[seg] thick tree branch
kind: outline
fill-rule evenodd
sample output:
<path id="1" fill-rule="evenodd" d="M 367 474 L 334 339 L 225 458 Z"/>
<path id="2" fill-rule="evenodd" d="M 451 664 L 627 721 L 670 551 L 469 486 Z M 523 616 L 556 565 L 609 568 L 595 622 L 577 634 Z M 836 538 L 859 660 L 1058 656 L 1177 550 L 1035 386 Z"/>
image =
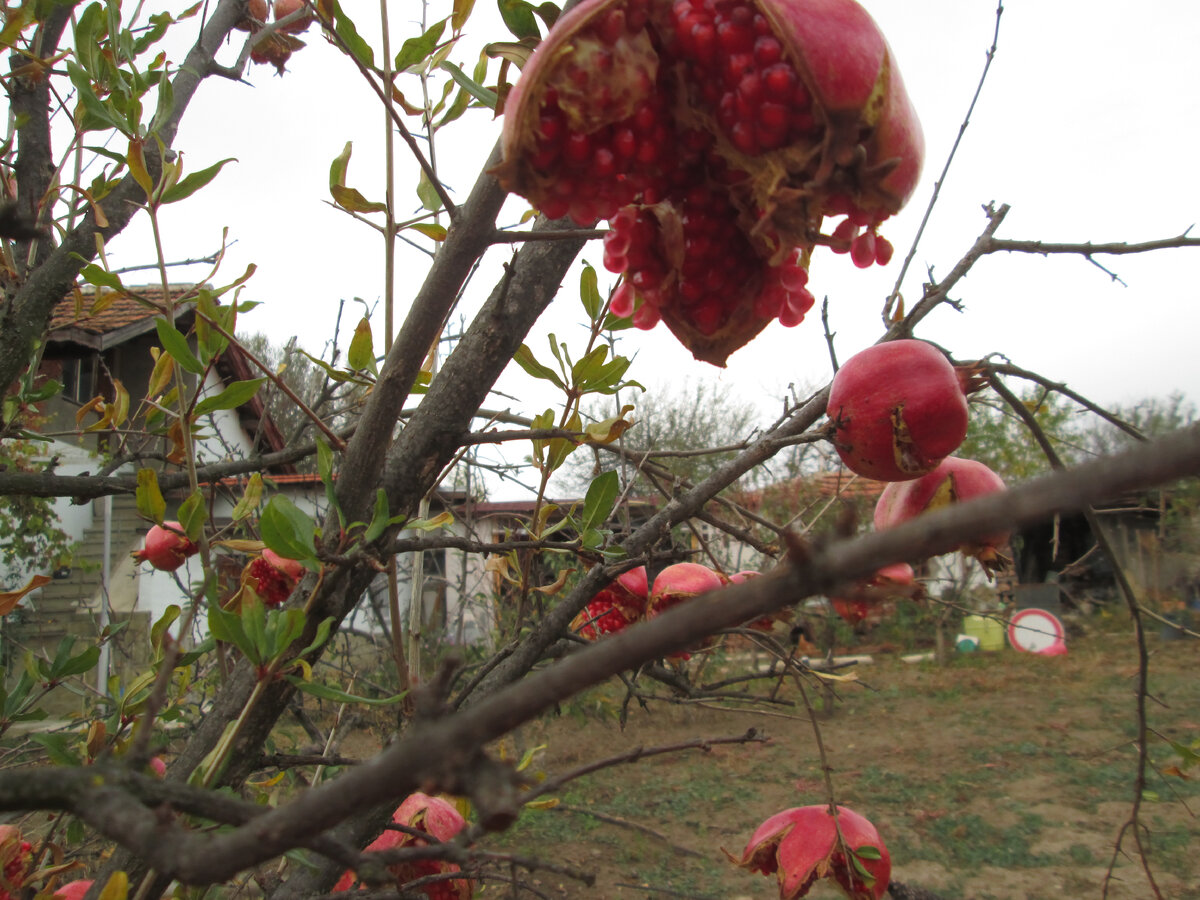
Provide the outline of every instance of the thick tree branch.
<path id="1" fill-rule="evenodd" d="M 1028 525 L 1053 515 L 1075 511 L 1103 497 L 1200 473 L 1200 425 L 1129 452 L 1051 474 L 1000 493 L 924 515 L 900 527 L 810 549 L 764 577 L 708 594 L 584 649 L 491 695 L 488 701 L 437 720 L 418 722 L 407 734 L 374 759 L 227 832 L 211 835 L 170 833 L 171 858 L 154 854 L 153 865 L 187 883 L 212 884 L 308 842 L 368 805 L 398 800 L 415 789 L 461 791 L 471 786 L 463 780 L 483 746 L 577 692 L 639 664 L 694 645 L 712 633 L 761 616 L 875 571 L 880 565 L 946 553 L 979 534 Z M 9 809 L 36 809 L 45 807 L 23 783 L 39 770 L 18 769 L 0 774 L 0 796 L 10 796 Z M 149 829 L 143 821 L 132 838 L 128 830 L 97 814 L 89 824 L 127 846 L 148 840 Z M 105 812 L 122 817 L 130 815 L 135 798 L 126 791 L 121 800 L 105 797 Z M 61 799 L 62 788 L 48 786 L 46 794 Z M 95 791 L 117 791 L 113 785 L 102 784 Z"/>

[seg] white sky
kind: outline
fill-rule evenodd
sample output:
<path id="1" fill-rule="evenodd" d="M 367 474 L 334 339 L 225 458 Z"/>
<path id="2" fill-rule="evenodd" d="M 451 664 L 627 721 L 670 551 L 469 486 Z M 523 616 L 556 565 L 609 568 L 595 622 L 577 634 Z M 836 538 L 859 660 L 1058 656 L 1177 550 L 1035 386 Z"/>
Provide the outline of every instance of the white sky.
<path id="1" fill-rule="evenodd" d="M 1200 176 L 1194 156 L 1200 141 L 1200 92 L 1195 85 L 1194 55 L 1200 43 L 1200 5 L 1188 0 L 1147 0 L 1135 5 L 1111 0 L 1006 0 L 996 60 L 902 292 L 915 300 L 927 267 L 948 273 L 985 225 L 981 204 L 1006 203 L 1012 207 L 998 237 L 1056 242 L 1144 241 L 1179 235 L 1200 216 Z M 217 283 L 231 281 L 252 261 L 259 269 L 242 298 L 264 301 L 240 326 L 266 332 L 281 344 L 293 333 L 313 353 L 331 336 L 338 300 L 383 298 L 382 242 L 373 231 L 327 204 L 328 165 L 349 139 L 355 143 L 348 181 L 371 199 L 382 198 L 383 113 L 350 64 L 325 43 L 315 27 L 281 79 L 268 67 L 251 67 L 248 85 L 213 79 L 197 95 L 176 141 L 191 170 L 236 156 L 209 189 L 163 216 L 169 259 L 213 251 L 225 225 L 235 241 Z M 1196 268 L 1200 249 L 1179 249 L 1138 256 L 1101 258 L 1126 287 L 1079 257 L 994 256 L 981 261 L 952 294 L 966 305 L 962 315 L 946 307 L 928 318 L 917 335 L 938 342 L 962 360 L 998 351 L 1105 404 L 1180 391 L 1200 402 Z M 818 251 L 809 288 L 830 298 L 830 318 L 842 360 L 881 334 L 879 315 L 978 82 L 995 24 L 996 0 L 874 0 L 865 4 L 887 35 L 925 130 L 926 168 L 913 201 L 882 229 L 898 249 L 891 266 L 860 271 L 846 257 Z M 649 333 L 629 332 L 622 349 L 638 357 L 629 375 L 645 383 L 709 377 L 773 415 L 788 384 L 821 385 L 831 374 L 818 309 L 795 330 L 772 325 L 721 372 L 691 358 L 662 326 Z M 439 164 L 456 198 L 464 198 L 500 130 L 482 111 L 438 135 Z M 571 278 L 529 343 L 545 357 L 545 332 L 580 340 L 577 279 Z M 466 37 L 470 47 L 505 37 L 492 0 L 479 0 Z M 398 320 L 428 263 L 420 253 L 403 249 L 397 268 Z M 133 227 L 110 247 L 114 267 L 145 261 L 149 230 Z M 509 371 L 500 387 L 530 402 L 518 412 L 533 413 L 553 403 L 523 373 Z M 402 13 L 419 14 L 418 0 L 391 3 L 393 53 L 417 29 Z M 367 37 L 379 33 L 374 4 L 343 2 Z M 403 157 L 396 173 L 400 196 L 415 199 L 415 165 Z M 465 312 L 478 307 L 491 283 L 481 274 Z M 493 273 L 511 250 L 498 246 L 488 258 Z M 448 0 L 430 6 L 430 22 L 449 12 Z M 206 277 L 202 270 L 175 271 L 172 280 Z M 599 242 L 582 255 L 600 265 Z M 382 311 L 375 322 L 376 345 L 382 346 Z M 477 50 L 456 57 L 470 68 Z M 415 91 L 416 79 L 406 78 L 401 89 Z M 510 221 L 523 208 L 513 200 Z"/>

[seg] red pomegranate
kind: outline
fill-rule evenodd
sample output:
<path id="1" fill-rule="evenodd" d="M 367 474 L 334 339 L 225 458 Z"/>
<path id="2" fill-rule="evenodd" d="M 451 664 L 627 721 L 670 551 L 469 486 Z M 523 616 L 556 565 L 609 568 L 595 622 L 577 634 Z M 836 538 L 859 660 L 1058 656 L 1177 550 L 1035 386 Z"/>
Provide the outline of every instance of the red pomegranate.
<path id="1" fill-rule="evenodd" d="M 874 526 L 878 531 L 909 520 L 927 510 L 940 508 L 950 504 L 979 497 L 1006 489 L 1003 480 L 987 466 L 980 462 L 951 456 L 946 458 L 932 471 L 916 480 L 890 483 L 881 494 L 874 511 Z M 959 549 L 975 557 L 989 574 L 1003 567 L 1008 561 L 1001 551 L 1010 536 L 1006 532 L 989 535 L 965 544 Z"/>
<path id="2" fill-rule="evenodd" d="M 533 56 L 507 100 L 503 135 L 504 161 L 495 173 L 505 187 L 526 197 L 551 219 L 567 215 L 583 225 L 612 219 L 605 249 L 605 265 L 624 276 L 613 310 L 647 329 L 661 319 L 697 358 L 719 365 L 776 317 L 785 325 L 797 325 L 814 300 L 806 285 L 810 254 L 819 243 L 853 251 L 856 261 L 884 261 L 891 248 L 875 236 L 880 223 L 901 208 L 916 186 L 923 156 L 923 138 L 888 45 L 872 19 L 854 0 L 585 0 L 562 16 Z M 830 235 L 821 231 L 826 216 L 846 218 Z"/>
<path id="3" fill-rule="evenodd" d="M 905 339 L 874 345 L 852 356 L 837 372 L 830 387 L 827 414 L 835 426 L 834 444 L 844 464 L 858 475 L 883 481 L 900 481 L 915 478 L 932 470 L 941 460 L 960 447 L 968 428 L 968 406 L 958 371 L 939 350 L 924 341 Z"/>
<path id="4" fill-rule="evenodd" d="M 247 0 L 245 14 L 235 25 L 236 29 L 249 32 L 254 32 L 260 29 L 267 19 L 269 8 L 267 0 Z"/>
<path id="5" fill-rule="evenodd" d="M 181 523 L 174 521 L 168 521 L 160 525 L 151 526 L 146 536 L 143 549 L 132 554 L 136 562 L 147 562 L 154 568 L 164 571 L 174 571 L 181 567 L 187 559 L 199 551 L 199 547 L 185 536 Z"/>
<path id="6" fill-rule="evenodd" d="M 12 900 L 20 895 L 19 889 L 23 886 L 32 864 L 32 844 L 24 839 L 19 828 L 11 825 L 0 825 L 0 900 Z"/>
<path id="7" fill-rule="evenodd" d="M 754 833 L 740 858 L 725 852 L 732 862 L 753 872 L 777 875 L 781 900 L 792 900 L 805 896 L 819 878 L 833 878 L 851 900 L 880 900 L 887 892 L 890 875 L 890 856 L 875 827 L 864 816 L 838 805 L 836 824 L 829 805 L 814 805 L 785 810 L 765 820 Z M 847 853 L 853 854 L 856 861 L 847 860 Z"/>
<path id="8" fill-rule="evenodd" d="M 282 76 L 286 69 L 286 64 L 292 54 L 293 50 L 291 42 L 297 40 L 280 34 L 272 34 L 261 40 L 252 48 L 250 56 L 252 62 L 259 65 L 268 64 L 275 66 L 278 75 Z"/>
<path id="9" fill-rule="evenodd" d="M 305 10 L 306 14 L 294 22 L 280 28 L 281 33 L 296 34 L 302 33 L 308 29 L 314 20 L 312 8 L 303 0 L 274 0 L 273 7 L 273 18 L 277 22 L 301 9 Z"/>
<path id="10" fill-rule="evenodd" d="M 869 620 L 874 622 L 882 619 L 890 612 L 895 600 L 902 597 L 913 598 L 923 594 L 923 588 L 915 579 L 915 573 L 912 567 L 904 562 L 883 567 L 869 578 L 857 581 L 848 589 L 830 598 L 831 605 L 837 614 L 853 627 Z"/>
<path id="11" fill-rule="evenodd" d="M 720 588 L 726 583 L 722 576 L 707 566 L 697 563 L 683 562 L 668 566 L 655 577 L 646 608 L 646 619 L 652 619 L 673 607 L 706 592 Z M 670 655 L 670 659 L 685 660 L 690 659 L 690 653 L 681 651 Z"/>
<path id="12" fill-rule="evenodd" d="M 642 618 L 645 612 L 648 592 L 647 570 L 643 565 L 623 573 L 605 588 L 598 592 L 572 623 L 571 628 L 588 640 L 596 640 L 606 635 L 618 632 Z"/>
<path id="13" fill-rule="evenodd" d="M 418 792 L 408 796 L 393 814 L 393 822 L 422 830 L 441 842 L 449 841 L 465 827 L 465 821 L 456 808 L 443 799 Z M 400 884 L 430 875 L 460 872 L 458 864 L 433 859 L 399 863 L 388 867 Z M 474 891 L 474 882 L 464 879 L 452 879 L 421 886 L 418 890 L 432 900 L 470 900 Z M 375 852 L 410 846 L 416 847 L 427 846 L 428 841 L 397 830 L 387 830 L 366 848 L 366 852 Z M 346 871 L 334 886 L 333 893 L 348 891 L 356 879 L 354 872 Z"/>
<path id="14" fill-rule="evenodd" d="M 304 573 L 303 565 L 296 560 L 284 558 L 267 548 L 262 551 L 262 555 L 251 562 L 247 571 L 247 580 L 252 580 L 254 591 L 267 607 L 277 607 L 286 601 Z"/>

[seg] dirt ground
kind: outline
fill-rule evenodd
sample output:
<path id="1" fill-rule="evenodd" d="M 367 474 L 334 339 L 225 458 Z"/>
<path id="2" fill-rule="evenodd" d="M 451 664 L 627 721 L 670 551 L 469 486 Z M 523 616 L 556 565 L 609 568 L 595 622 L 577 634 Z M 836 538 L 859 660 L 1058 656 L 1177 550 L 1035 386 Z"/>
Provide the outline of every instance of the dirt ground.
<path id="1" fill-rule="evenodd" d="M 947 667 L 906 663 L 880 648 L 858 670 L 859 682 L 840 685 L 832 715 L 818 719 L 838 801 L 871 818 L 891 850 L 893 879 L 951 898 L 1022 900 L 1030 898 L 1101 898 L 1118 831 L 1130 816 L 1136 768 L 1135 649 L 1128 633 L 1097 633 L 1072 643 L 1069 655 L 1051 659 L 1008 651 L 957 656 Z M 513 753 L 539 747 L 531 769 L 555 776 L 601 758 L 695 739 L 735 736 L 754 728 L 769 740 L 661 755 L 584 776 L 555 793 L 556 808 L 527 811 L 515 829 L 486 846 L 537 856 L 573 871 L 595 873 L 596 885 L 590 888 L 557 871 L 535 872 L 535 889 L 548 898 L 777 898 L 775 880 L 736 868 L 724 858 L 722 847 L 738 855 L 757 823 L 783 808 L 825 802 L 825 791 L 814 731 L 795 686 L 789 682 L 778 695 L 785 703 L 747 711 L 671 702 L 665 689 L 647 711 L 634 704 L 623 731 L 616 720 L 622 695 L 605 691 L 579 698 L 555 716 L 526 727 L 514 737 Z M 1164 898 L 1200 900 L 1200 790 L 1193 780 L 1162 773 L 1179 759 L 1166 740 L 1200 749 L 1200 641 L 1160 641 L 1152 635 L 1149 722 L 1155 733 L 1141 817 L 1150 868 Z M 1130 835 L 1117 858 L 1107 896 L 1115 900 L 1154 897 Z M 837 888 L 821 884 L 809 897 L 841 897 Z"/>

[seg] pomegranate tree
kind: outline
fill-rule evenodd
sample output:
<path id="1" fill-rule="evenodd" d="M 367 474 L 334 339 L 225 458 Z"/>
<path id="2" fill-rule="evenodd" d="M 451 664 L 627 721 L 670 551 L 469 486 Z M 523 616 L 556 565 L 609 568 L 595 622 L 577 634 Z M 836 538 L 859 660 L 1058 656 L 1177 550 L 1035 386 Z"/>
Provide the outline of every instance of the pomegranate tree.
<path id="1" fill-rule="evenodd" d="M 456 808 L 444 799 L 417 791 L 407 797 L 395 811 L 392 822 L 418 829 L 441 842 L 451 841 L 465 826 L 466 822 Z M 457 864 L 435 859 L 403 861 L 388 867 L 400 885 L 430 875 L 456 873 L 461 870 Z M 447 879 L 422 886 L 417 890 L 432 900 L 470 900 L 474 892 L 474 882 L 464 879 Z M 415 847 L 428 846 L 429 842 L 422 838 L 402 831 L 388 829 L 366 848 L 366 852 L 376 852 L 410 846 Z M 334 886 L 333 893 L 348 891 L 356 880 L 355 874 L 347 870 Z"/>
<path id="2" fill-rule="evenodd" d="M 952 456 L 946 458 L 932 471 L 916 480 L 890 483 L 881 494 L 874 511 L 874 526 L 878 530 L 894 526 L 911 519 L 925 511 L 976 498 L 1005 489 L 1004 481 L 986 465 L 977 461 Z M 1008 562 L 1001 549 L 1008 543 L 1009 533 L 997 533 L 982 537 L 960 548 L 964 552 L 975 557 L 988 573 L 998 570 Z"/>
<path id="3" fill-rule="evenodd" d="M 181 523 L 175 521 L 168 521 L 160 525 L 155 525 L 150 528 L 146 536 L 143 549 L 131 554 L 136 562 L 148 562 L 153 568 L 164 571 L 174 571 L 181 567 L 188 558 L 199 551 L 199 547 L 184 535 Z"/>
<path id="4" fill-rule="evenodd" d="M 643 565 L 621 574 L 609 585 L 597 593 L 572 623 L 572 629 L 588 640 L 596 640 L 606 635 L 618 632 L 642 618 L 646 608 L 648 592 L 647 570 Z"/>
<path id="5" fill-rule="evenodd" d="M 777 874 L 781 900 L 792 900 L 805 896 L 819 878 L 831 877 L 852 900 L 879 900 L 887 891 L 890 874 L 890 856 L 875 827 L 864 817 L 844 807 L 837 806 L 836 822 L 829 805 L 813 805 L 785 810 L 765 820 L 753 834 L 740 858 L 725 853 L 738 866 L 766 875 Z"/>
<path id="6" fill-rule="evenodd" d="M 719 365 L 773 320 L 795 326 L 814 302 L 806 286 L 811 253 L 818 244 L 851 251 L 859 265 L 888 261 L 891 246 L 877 235 L 878 225 L 901 208 L 917 185 L 924 141 L 889 47 L 872 18 L 853 0 L 585 0 L 562 16 L 530 60 L 506 102 L 502 162 L 495 173 L 505 187 L 526 197 L 551 219 L 568 215 L 582 225 L 611 219 L 605 247 L 605 267 L 625 277 L 613 298 L 612 312 L 648 329 L 661 319 L 697 358 Z M 843 220 L 829 234 L 821 231 L 826 216 Z"/>
<path id="7" fill-rule="evenodd" d="M 956 369 L 938 349 L 923 341 L 906 339 L 874 345 L 854 355 L 841 366 L 831 383 L 827 412 L 836 429 L 833 442 L 844 464 L 858 475 L 884 481 L 900 481 L 919 477 L 935 468 L 940 461 L 958 448 L 967 434 L 968 410 L 963 384 Z"/>

